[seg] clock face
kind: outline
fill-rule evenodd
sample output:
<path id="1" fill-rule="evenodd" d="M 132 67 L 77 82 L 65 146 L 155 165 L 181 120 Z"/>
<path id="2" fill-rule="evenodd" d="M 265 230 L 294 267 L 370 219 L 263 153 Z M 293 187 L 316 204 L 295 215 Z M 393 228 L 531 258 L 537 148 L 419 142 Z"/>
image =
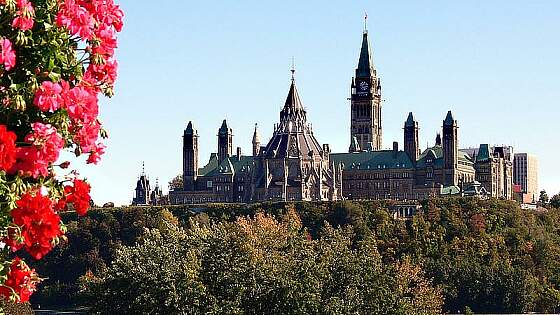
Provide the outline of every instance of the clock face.
<path id="1" fill-rule="evenodd" d="M 363 91 L 367 91 L 369 87 L 368 83 L 364 81 L 363 81 L 359 83 L 360 90 Z"/>

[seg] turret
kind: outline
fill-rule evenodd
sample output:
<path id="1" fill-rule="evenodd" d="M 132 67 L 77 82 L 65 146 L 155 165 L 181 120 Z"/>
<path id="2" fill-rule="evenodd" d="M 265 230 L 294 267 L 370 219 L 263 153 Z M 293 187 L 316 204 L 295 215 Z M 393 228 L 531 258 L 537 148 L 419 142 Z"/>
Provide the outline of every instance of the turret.
<path id="1" fill-rule="evenodd" d="M 410 112 L 406 121 L 404 125 L 404 150 L 409 156 L 413 163 L 417 162 L 419 155 L 419 140 L 418 129 L 419 131 L 418 122 L 414 119 L 412 111 Z"/>
<path id="2" fill-rule="evenodd" d="M 190 120 L 187 127 L 184 131 L 183 138 L 183 189 L 186 191 L 191 191 L 195 190 L 195 184 L 197 179 L 198 173 L 198 134 L 191 121 Z"/>
<path id="3" fill-rule="evenodd" d="M 443 123 L 443 145 L 444 167 L 445 173 L 444 184 L 449 185 L 456 185 L 458 180 L 457 176 L 458 160 L 458 126 L 457 122 L 454 118 L 451 111 L 448 111 L 447 115 Z"/>
<path id="4" fill-rule="evenodd" d="M 254 158 L 255 157 L 259 155 L 261 145 L 260 136 L 258 132 L 257 124 L 255 124 L 254 132 L 252 141 L 253 151 L 252 150 Z"/>
<path id="5" fill-rule="evenodd" d="M 226 119 L 224 119 L 222 124 L 218 132 L 218 158 L 220 163 L 226 158 L 232 156 L 232 148 L 233 150 L 232 139 L 233 135 L 232 133 L 232 129 L 228 127 Z"/>

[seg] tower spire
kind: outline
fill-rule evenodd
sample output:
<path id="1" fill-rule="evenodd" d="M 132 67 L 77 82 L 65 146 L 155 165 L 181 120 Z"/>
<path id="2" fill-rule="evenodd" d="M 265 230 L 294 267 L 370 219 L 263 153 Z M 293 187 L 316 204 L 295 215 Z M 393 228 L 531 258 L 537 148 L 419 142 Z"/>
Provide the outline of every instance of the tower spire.
<path id="1" fill-rule="evenodd" d="M 367 29 L 365 29 L 363 35 L 362 42 L 359 59 L 358 66 L 356 70 L 356 77 L 366 77 L 375 76 L 374 66 L 373 66 L 371 49 L 369 43 Z"/>

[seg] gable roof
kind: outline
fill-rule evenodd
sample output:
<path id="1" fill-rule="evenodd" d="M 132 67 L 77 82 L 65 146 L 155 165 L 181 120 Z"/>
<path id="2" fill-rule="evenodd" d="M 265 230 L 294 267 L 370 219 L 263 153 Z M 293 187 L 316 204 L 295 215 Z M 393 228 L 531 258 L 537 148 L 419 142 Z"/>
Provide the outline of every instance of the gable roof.
<path id="1" fill-rule="evenodd" d="M 218 164 L 218 158 L 216 153 L 212 153 L 209 161 L 203 168 L 199 168 L 199 176 L 233 175 L 238 172 L 249 171 L 253 166 L 254 156 L 242 156 L 238 158 L 236 156 L 232 156 L 224 159 L 222 163 Z"/>
<path id="2" fill-rule="evenodd" d="M 443 147 L 440 145 L 436 145 L 423 151 L 419 158 L 417 162 L 417 167 L 425 167 L 427 163 L 427 157 L 430 156 L 433 158 L 432 165 L 435 166 L 443 166 L 444 161 L 443 160 Z M 458 160 L 464 162 L 469 163 L 473 163 L 473 159 L 465 152 L 458 150 Z"/>
<path id="3" fill-rule="evenodd" d="M 481 162 L 488 161 L 490 158 L 490 154 L 489 145 L 487 144 L 481 144 L 479 148 L 478 155 L 477 153 L 476 160 L 477 162 Z"/>

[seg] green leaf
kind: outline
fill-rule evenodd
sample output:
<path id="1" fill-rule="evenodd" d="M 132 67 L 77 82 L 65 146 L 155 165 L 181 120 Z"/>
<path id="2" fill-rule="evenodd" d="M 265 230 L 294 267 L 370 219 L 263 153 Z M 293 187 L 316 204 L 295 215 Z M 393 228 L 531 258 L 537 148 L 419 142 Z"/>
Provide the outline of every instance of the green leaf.
<path id="1" fill-rule="evenodd" d="M 49 78 L 54 82 L 56 82 L 60 81 L 61 75 L 55 72 L 50 72 L 48 75 Z"/>

